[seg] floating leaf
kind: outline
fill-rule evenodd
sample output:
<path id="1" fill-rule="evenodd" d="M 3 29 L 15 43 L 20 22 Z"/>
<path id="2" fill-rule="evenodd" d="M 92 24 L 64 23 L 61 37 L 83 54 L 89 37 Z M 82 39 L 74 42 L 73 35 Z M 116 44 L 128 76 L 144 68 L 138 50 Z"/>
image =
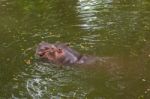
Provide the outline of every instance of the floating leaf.
<path id="1" fill-rule="evenodd" d="M 31 60 L 24 60 L 25 63 L 29 65 L 30 63 L 31 65 Z"/>

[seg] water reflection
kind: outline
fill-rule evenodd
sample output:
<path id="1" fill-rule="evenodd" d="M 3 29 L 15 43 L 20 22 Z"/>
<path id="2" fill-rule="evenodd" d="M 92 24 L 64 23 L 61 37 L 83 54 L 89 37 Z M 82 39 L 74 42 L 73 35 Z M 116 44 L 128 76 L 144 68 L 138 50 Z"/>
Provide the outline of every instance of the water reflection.
<path id="1" fill-rule="evenodd" d="M 38 99 L 38 98 L 43 96 L 43 93 L 47 92 L 47 89 L 46 86 L 44 87 L 44 84 L 47 82 L 44 82 L 42 79 L 39 78 L 31 79 L 30 80 L 29 79 L 27 80 L 27 87 L 26 88 L 27 88 L 27 90 L 30 96 L 33 97 L 34 99 Z M 42 86 L 41 86 L 42 83 Z M 42 88 L 41 87 L 42 87 Z"/>
<path id="2" fill-rule="evenodd" d="M 35 99 L 48 98 L 87 98 L 89 99 L 94 97 L 97 98 L 103 98 L 112 97 L 110 94 L 114 95 L 113 97 L 119 97 L 120 95 L 124 95 L 123 92 L 127 87 L 129 85 L 123 81 L 127 73 L 123 69 L 127 67 L 121 67 L 126 64 L 125 63 L 118 60 L 118 58 L 116 62 L 112 61 L 115 60 L 111 58 L 111 60 L 107 61 L 106 60 L 106 64 L 100 63 L 101 64 L 96 63 L 94 66 L 94 64 L 88 67 L 74 68 L 70 67 L 59 68 L 58 65 L 51 64 L 42 62 L 38 62 L 34 61 L 30 65 L 26 65 L 24 71 L 21 72 L 16 75 L 14 75 L 14 81 L 13 88 L 12 97 L 19 98 L 23 98 L 27 97 Z M 116 64 L 119 62 L 121 62 L 121 64 Z M 128 63 L 127 63 L 127 65 L 132 65 Z M 137 74 L 138 72 L 134 73 Z"/>
<path id="3" fill-rule="evenodd" d="M 94 30 L 103 28 L 103 19 L 102 21 L 101 16 L 98 16 L 98 14 L 104 11 L 105 9 L 105 11 L 109 9 L 108 8 L 112 7 L 111 6 L 110 3 L 112 3 L 112 0 L 79 0 L 77 7 L 77 11 L 79 14 L 78 16 L 81 22 L 81 23 L 82 24 L 78 25 L 84 29 L 89 30 Z"/>
<path id="4" fill-rule="evenodd" d="M 25 71 L 18 75 L 14 77 L 15 82 L 15 86 L 13 86 L 14 90 L 14 93 L 12 93 L 12 97 L 20 98 L 27 97 L 32 97 L 33 99 L 50 98 L 77 98 L 85 97 L 88 92 L 84 84 L 84 80 L 82 84 L 81 82 L 83 81 L 78 81 L 82 78 L 80 77 L 81 71 L 76 70 L 69 68 L 61 69 L 63 68 L 57 68 L 56 65 L 45 63 L 36 63 L 31 65 L 33 67 L 26 67 L 26 71 Z M 18 90 L 19 87 L 22 87 L 24 91 L 18 94 L 14 94 L 19 91 Z M 23 83 L 17 83 L 21 81 L 23 81 Z M 25 95 L 27 94 L 28 96 Z M 82 73 L 84 73 L 83 71 Z"/>

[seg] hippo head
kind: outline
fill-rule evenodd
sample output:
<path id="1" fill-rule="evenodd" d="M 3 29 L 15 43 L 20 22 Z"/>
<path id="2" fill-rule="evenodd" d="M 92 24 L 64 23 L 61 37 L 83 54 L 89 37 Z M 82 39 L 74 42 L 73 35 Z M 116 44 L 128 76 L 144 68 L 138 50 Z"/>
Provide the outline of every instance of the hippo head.
<path id="1" fill-rule="evenodd" d="M 38 58 L 47 59 L 47 60 L 52 62 L 55 61 L 55 62 L 58 61 L 63 55 L 64 57 L 64 53 L 63 53 L 62 49 L 57 48 L 55 45 L 56 44 L 52 44 L 42 41 L 37 47 L 36 52 L 36 56 L 40 57 Z"/>
<path id="2" fill-rule="evenodd" d="M 37 47 L 36 51 L 36 55 L 41 58 L 45 58 L 43 57 L 47 58 L 44 56 L 47 54 L 51 54 L 49 55 L 54 56 L 54 54 L 57 49 L 54 45 L 43 41 L 40 43 L 39 44 Z"/>

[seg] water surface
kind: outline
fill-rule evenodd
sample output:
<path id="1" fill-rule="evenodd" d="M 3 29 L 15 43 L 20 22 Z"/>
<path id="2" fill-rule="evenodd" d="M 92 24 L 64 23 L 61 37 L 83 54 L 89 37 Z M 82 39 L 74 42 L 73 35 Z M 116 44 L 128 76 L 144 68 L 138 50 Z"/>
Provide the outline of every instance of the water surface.
<path id="1" fill-rule="evenodd" d="M 0 0 L 0 50 L 0 98 L 3 99 L 76 99 L 149 99 L 150 97 L 150 40 L 150 4 L 149 0 L 31 0 Z M 107 60 L 105 64 L 94 64 L 87 68 L 74 68 L 70 67 L 60 68 L 56 65 L 42 62 L 36 60 L 34 55 L 35 49 L 35 45 L 42 41 L 53 43 L 57 41 L 70 43 L 70 46 L 82 53 L 102 57 L 112 57 L 112 60 Z"/>

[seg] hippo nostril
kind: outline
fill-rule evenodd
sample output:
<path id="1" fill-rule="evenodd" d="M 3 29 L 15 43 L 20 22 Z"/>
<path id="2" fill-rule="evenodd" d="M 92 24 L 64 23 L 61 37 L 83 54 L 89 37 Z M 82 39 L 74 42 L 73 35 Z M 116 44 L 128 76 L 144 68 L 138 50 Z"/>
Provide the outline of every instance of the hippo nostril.
<path id="1" fill-rule="evenodd" d="M 39 52 L 37 54 L 40 56 L 42 56 L 46 53 L 44 52 Z"/>
<path id="2" fill-rule="evenodd" d="M 37 54 L 40 56 L 41 56 L 45 55 L 42 53 Z"/>
<path id="3" fill-rule="evenodd" d="M 44 55 L 42 54 L 38 55 L 41 57 Z"/>

